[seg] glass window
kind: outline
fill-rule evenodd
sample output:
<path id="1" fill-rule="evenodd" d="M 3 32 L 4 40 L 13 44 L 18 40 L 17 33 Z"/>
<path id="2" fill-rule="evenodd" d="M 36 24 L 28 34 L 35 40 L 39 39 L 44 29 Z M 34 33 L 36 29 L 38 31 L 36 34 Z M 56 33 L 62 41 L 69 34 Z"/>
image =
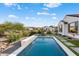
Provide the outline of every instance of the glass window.
<path id="1" fill-rule="evenodd" d="M 68 27 L 68 31 L 72 33 L 77 33 L 78 29 L 78 22 L 74 22 L 70 23 Z"/>

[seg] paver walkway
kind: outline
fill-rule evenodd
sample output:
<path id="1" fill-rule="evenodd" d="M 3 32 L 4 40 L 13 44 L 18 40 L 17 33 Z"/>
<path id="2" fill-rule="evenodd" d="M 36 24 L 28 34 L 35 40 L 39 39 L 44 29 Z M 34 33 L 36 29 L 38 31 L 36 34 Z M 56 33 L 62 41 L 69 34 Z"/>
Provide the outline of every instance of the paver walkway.
<path id="1" fill-rule="evenodd" d="M 79 53 L 79 47 L 69 47 L 72 49 L 76 52 Z"/>
<path id="2" fill-rule="evenodd" d="M 69 46 L 75 46 L 75 45 L 69 42 L 65 42 L 63 43 Z"/>

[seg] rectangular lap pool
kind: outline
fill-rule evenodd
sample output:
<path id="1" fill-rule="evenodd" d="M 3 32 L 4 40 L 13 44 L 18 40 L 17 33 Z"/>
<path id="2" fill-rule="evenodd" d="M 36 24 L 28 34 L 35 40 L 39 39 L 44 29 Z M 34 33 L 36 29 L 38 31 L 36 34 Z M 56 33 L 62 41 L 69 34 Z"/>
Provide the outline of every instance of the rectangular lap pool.
<path id="1" fill-rule="evenodd" d="M 52 37 L 37 37 L 35 40 L 22 51 L 17 55 L 20 56 L 67 56 L 67 55 L 64 50 L 60 47 Z"/>

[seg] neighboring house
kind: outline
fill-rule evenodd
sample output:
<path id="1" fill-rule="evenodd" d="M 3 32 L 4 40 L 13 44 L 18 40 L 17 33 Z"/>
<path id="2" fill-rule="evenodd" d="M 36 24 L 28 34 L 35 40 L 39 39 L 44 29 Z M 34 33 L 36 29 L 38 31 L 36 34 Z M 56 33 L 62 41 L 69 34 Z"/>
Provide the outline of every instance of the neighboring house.
<path id="1" fill-rule="evenodd" d="M 79 38 L 79 14 L 74 14 L 70 15 L 66 15 L 64 18 L 64 20 L 60 21 L 58 25 L 58 32 L 59 34 L 71 37 L 75 38 Z"/>
<path id="2" fill-rule="evenodd" d="M 55 31 L 55 28 L 57 27 L 49 26 L 44 26 L 44 30 L 48 31 L 52 31 L 50 32 Z"/>

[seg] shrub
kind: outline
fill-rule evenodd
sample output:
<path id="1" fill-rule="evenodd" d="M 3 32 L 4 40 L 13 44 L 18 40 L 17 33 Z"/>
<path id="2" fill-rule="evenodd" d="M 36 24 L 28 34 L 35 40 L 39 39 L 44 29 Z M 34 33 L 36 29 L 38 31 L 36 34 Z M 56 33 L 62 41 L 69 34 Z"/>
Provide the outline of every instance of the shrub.
<path id="1" fill-rule="evenodd" d="M 7 35 L 8 42 L 10 43 L 20 39 L 22 37 L 18 34 L 14 33 L 9 33 L 11 34 Z"/>

